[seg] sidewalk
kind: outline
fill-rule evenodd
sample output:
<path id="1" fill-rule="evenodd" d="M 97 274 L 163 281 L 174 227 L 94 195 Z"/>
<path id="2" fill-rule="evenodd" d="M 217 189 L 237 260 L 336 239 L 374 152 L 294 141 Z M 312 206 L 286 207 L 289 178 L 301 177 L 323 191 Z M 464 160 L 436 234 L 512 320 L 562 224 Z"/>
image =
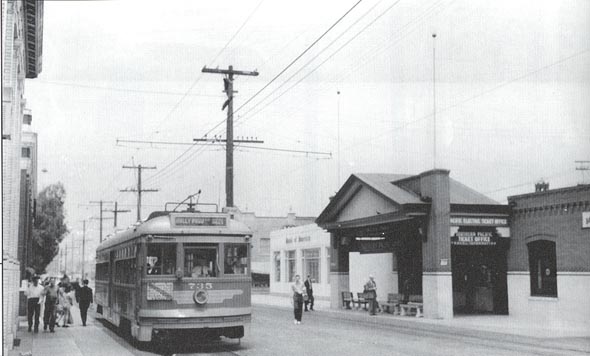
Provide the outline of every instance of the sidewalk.
<path id="1" fill-rule="evenodd" d="M 26 317 L 20 317 L 19 329 L 17 332 L 17 336 L 21 341 L 19 346 L 8 352 L 8 356 L 53 356 L 57 355 L 62 356 L 97 356 L 104 355 L 133 356 L 133 354 L 117 343 L 113 342 L 112 338 L 99 328 L 95 326 L 96 321 L 89 315 L 86 328 L 82 326 L 79 310 L 75 305 L 71 310 L 74 318 L 74 324 L 67 328 L 59 327 L 55 327 L 55 333 L 44 332 L 42 319 L 39 333 L 31 333 L 27 331 L 28 327 Z"/>
<path id="2" fill-rule="evenodd" d="M 474 315 L 458 316 L 448 320 L 420 318 L 405 316 L 396 316 L 386 313 L 370 316 L 367 311 L 362 310 L 330 309 L 329 301 L 316 301 L 314 308 L 317 313 L 329 318 L 354 321 L 366 324 L 381 325 L 424 332 L 428 332 L 458 335 L 469 337 L 497 340 L 523 344 L 540 345 L 557 349 L 581 351 L 590 353 L 590 324 L 569 325 L 549 325 L 545 323 L 537 323 L 503 315 Z M 287 297 L 265 294 L 252 294 L 252 304 L 280 308 L 292 308 L 291 298 Z"/>

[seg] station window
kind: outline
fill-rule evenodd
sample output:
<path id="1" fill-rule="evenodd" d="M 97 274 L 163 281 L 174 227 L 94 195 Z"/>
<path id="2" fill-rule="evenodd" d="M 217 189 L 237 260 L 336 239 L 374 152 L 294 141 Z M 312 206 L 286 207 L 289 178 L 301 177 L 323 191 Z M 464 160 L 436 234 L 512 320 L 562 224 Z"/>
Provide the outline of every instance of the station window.
<path id="1" fill-rule="evenodd" d="M 248 274 L 248 244 L 225 244 L 224 273 L 226 274 Z"/>
<path id="2" fill-rule="evenodd" d="M 184 276 L 193 278 L 212 277 L 216 277 L 219 271 L 218 264 L 218 244 L 200 244 L 184 244 L 184 254 L 185 258 L 184 261 L 185 265 L 184 272 Z"/>
<path id="3" fill-rule="evenodd" d="M 531 291 L 531 296 L 557 297 L 556 259 L 556 247 L 555 242 L 546 240 L 539 240 L 527 244 L 529 257 Z"/>
<path id="4" fill-rule="evenodd" d="M 274 271 L 274 278 L 275 282 L 280 282 L 280 278 L 281 268 L 280 263 L 281 265 L 280 251 L 276 251 L 273 255 Z"/>
<path id="5" fill-rule="evenodd" d="M 148 244 L 147 253 L 147 274 L 152 275 L 173 275 L 176 270 L 176 244 L 166 243 L 152 243 Z"/>
<path id="6" fill-rule="evenodd" d="M 296 272 L 296 256 L 295 258 L 296 250 L 286 251 L 287 269 L 287 273 L 288 281 L 294 281 L 294 277 L 297 273 Z"/>
<path id="7" fill-rule="evenodd" d="M 302 254 L 303 276 L 304 280 L 309 275 L 312 281 L 316 283 L 320 283 L 320 248 L 314 249 L 308 249 L 302 250 Z"/>

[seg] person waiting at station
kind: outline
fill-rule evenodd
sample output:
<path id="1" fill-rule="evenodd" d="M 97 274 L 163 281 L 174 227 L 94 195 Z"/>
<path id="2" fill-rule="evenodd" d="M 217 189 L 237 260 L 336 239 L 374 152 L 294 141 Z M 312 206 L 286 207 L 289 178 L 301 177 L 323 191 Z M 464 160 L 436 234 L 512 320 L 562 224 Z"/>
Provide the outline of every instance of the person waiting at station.
<path id="1" fill-rule="evenodd" d="M 373 275 L 369 275 L 369 280 L 365 285 L 364 289 L 365 289 L 364 293 L 368 294 L 370 299 L 369 300 L 369 311 L 370 315 L 376 315 L 376 311 L 378 307 L 376 289 L 377 289 L 375 280 Z"/>

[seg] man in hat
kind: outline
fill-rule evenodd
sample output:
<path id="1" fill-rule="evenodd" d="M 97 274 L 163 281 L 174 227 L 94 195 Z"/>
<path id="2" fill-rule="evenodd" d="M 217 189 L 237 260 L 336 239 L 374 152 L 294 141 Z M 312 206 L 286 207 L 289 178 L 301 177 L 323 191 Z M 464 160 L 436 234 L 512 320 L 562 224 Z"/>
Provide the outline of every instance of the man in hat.
<path id="1" fill-rule="evenodd" d="M 365 293 L 370 295 L 369 304 L 369 311 L 370 315 L 376 315 L 377 306 L 378 306 L 376 298 L 377 298 L 376 288 L 376 283 L 373 275 L 369 275 L 369 280 L 365 285 Z"/>
<path id="2" fill-rule="evenodd" d="M 26 291 L 24 292 L 27 297 L 27 305 L 28 327 L 28 331 L 31 332 L 33 325 L 33 318 L 34 320 L 34 332 L 38 334 L 39 326 L 40 311 L 41 305 L 40 300 L 44 287 L 39 284 L 39 276 L 34 276 L 31 283 L 30 282 Z"/>
<path id="3" fill-rule="evenodd" d="M 91 303 L 93 303 L 93 294 L 92 289 L 87 286 L 89 282 L 87 278 L 82 281 L 83 285 L 80 289 L 79 294 L 79 303 L 80 313 L 83 325 L 86 326 L 87 316 L 87 311 Z"/>

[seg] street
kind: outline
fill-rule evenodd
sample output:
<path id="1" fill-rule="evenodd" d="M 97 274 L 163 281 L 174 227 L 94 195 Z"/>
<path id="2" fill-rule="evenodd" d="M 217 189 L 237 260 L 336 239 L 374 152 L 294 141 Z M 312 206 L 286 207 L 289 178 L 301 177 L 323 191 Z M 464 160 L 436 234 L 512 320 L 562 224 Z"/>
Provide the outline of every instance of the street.
<path id="1" fill-rule="evenodd" d="M 536 345 L 518 343 L 510 340 L 486 339 L 483 332 L 481 338 L 445 333 L 418 331 L 330 318 L 323 311 L 305 313 L 301 325 L 293 325 L 292 314 L 288 309 L 254 305 L 250 335 L 241 341 L 226 339 L 215 341 L 205 345 L 185 340 L 173 340 L 168 344 L 151 345 L 147 350 L 139 350 L 116 332 L 115 328 L 101 321 L 91 318 L 88 327 L 81 327 L 79 323 L 67 329 L 58 328 L 55 334 L 41 333 L 33 337 L 33 355 L 56 354 L 68 354 L 96 355 L 115 354 L 119 356 L 134 355 L 138 356 L 153 355 L 284 355 L 320 355 L 324 356 L 337 355 L 582 355 L 587 353 L 542 346 L 543 339 Z M 37 349 L 35 345 L 40 345 L 43 339 L 44 350 Z"/>

